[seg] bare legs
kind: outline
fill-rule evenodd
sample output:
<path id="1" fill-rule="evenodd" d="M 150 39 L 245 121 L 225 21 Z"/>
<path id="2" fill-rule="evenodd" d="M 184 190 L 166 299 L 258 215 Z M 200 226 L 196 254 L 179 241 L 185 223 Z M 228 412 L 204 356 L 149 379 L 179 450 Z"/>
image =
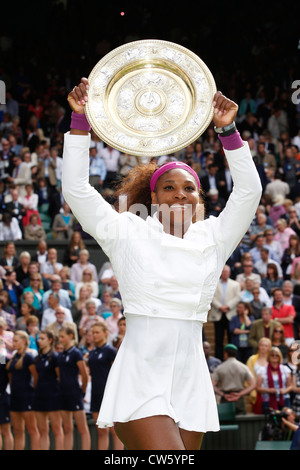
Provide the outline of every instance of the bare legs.
<path id="1" fill-rule="evenodd" d="M 183 430 L 178 427 L 172 418 L 164 415 L 158 415 L 131 421 L 124 423 L 115 423 L 115 431 L 127 450 L 199 450 L 201 447 L 203 433 Z"/>
<path id="2" fill-rule="evenodd" d="M 40 446 L 41 450 L 49 450 L 50 446 L 49 429 L 49 420 L 51 427 L 55 440 L 55 450 L 64 450 L 64 438 L 62 426 L 62 422 L 61 415 L 59 411 L 54 411 L 49 413 L 43 412 L 36 412 L 37 423 L 40 434 Z"/>
<path id="3" fill-rule="evenodd" d="M 73 416 L 76 423 L 77 428 L 81 438 L 81 450 L 90 450 L 91 446 L 91 440 L 89 431 L 84 410 L 74 411 L 76 412 L 64 411 L 61 412 L 63 420 L 64 436 L 64 450 L 73 450 Z"/>
<path id="4" fill-rule="evenodd" d="M 40 437 L 36 421 L 36 417 L 34 411 L 28 411 L 24 412 L 11 412 L 11 420 L 14 433 L 15 450 L 24 450 L 25 446 L 25 427 L 30 437 L 31 445 L 31 450 L 40 450 Z"/>
<path id="5" fill-rule="evenodd" d="M 121 450 L 125 449 L 123 444 L 118 437 L 113 427 L 111 428 L 100 428 L 96 425 L 97 429 L 98 443 L 98 450 L 108 450 L 109 448 L 109 434 L 111 433 L 113 441 L 113 446 L 114 450 Z M 99 412 L 93 412 L 92 415 L 95 422 L 96 424 Z"/>
<path id="6" fill-rule="evenodd" d="M 0 425 L 0 450 L 3 450 L 3 448 L 6 450 L 13 450 L 14 446 L 14 441 L 13 436 L 11 430 L 11 423 L 9 422 L 10 423 Z"/>

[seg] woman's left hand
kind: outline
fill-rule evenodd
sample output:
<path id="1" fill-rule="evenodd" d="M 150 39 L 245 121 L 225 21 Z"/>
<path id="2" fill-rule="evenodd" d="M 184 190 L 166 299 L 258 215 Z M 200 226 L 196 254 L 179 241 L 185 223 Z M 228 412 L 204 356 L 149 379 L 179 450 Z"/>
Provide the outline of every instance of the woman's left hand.
<path id="1" fill-rule="evenodd" d="M 224 96 L 219 90 L 215 95 L 213 102 L 214 112 L 213 121 L 216 127 L 224 127 L 232 123 L 235 119 L 238 109 L 238 105 L 233 101 Z"/>

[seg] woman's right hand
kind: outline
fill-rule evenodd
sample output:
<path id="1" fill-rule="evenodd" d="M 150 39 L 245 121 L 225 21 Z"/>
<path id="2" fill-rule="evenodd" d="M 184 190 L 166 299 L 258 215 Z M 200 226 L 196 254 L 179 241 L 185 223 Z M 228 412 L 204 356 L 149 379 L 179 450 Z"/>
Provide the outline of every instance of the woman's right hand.
<path id="1" fill-rule="evenodd" d="M 74 87 L 72 91 L 69 94 L 67 100 L 72 110 L 76 113 L 80 114 L 84 114 L 84 109 L 85 105 L 88 100 L 88 91 L 89 87 L 88 80 L 87 78 L 82 78 L 80 83 L 79 85 Z"/>

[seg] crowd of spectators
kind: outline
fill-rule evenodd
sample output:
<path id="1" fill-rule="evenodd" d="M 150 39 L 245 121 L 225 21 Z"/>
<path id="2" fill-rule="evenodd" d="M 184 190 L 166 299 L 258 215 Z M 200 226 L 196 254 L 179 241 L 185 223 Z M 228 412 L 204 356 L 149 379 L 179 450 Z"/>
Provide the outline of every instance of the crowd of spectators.
<path id="1" fill-rule="evenodd" d="M 0 263 L 0 339 L 7 358 L 11 359 L 14 353 L 14 331 L 24 331 L 28 334 L 30 354 L 37 358 L 40 331 L 50 330 L 57 338 L 61 326 L 70 326 L 74 332 L 74 340 L 83 357 L 94 348 L 91 327 L 100 318 L 106 323 L 109 333 L 107 342 L 117 350 L 126 329 L 118 283 L 109 263 L 99 271 L 89 261 L 89 254 L 83 242 L 88 236 L 81 228 L 62 196 L 61 185 L 64 133 L 69 130 L 70 114 L 66 99 L 68 93 L 103 55 L 114 47 L 128 40 L 143 38 L 138 30 L 124 37 L 120 26 L 117 36 L 107 34 L 90 43 L 87 35 L 73 40 L 72 48 L 67 40 L 70 29 L 64 25 L 66 12 L 60 6 L 53 16 L 47 46 L 51 62 L 46 60 L 36 42 L 26 37 L 30 52 L 13 61 L 11 52 L 14 47 L 23 52 L 20 41 L 26 40 L 21 34 L 14 39 L 4 27 L 0 40 L 3 60 L 0 64 L 0 79 L 6 88 L 6 99 L 0 108 L 0 240 L 3 244 Z M 245 394 L 251 398 L 251 412 L 262 413 L 268 406 L 292 408 L 295 420 L 300 420 L 300 372 L 294 355 L 295 341 L 300 340 L 300 105 L 296 85 L 297 76 L 295 54 L 280 54 L 281 38 L 271 21 L 264 31 L 268 40 L 263 42 L 263 33 L 258 28 L 250 50 L 236 61 L 234 71 L 226 53 L 214 61 L 209 58 L 213 29 L 203 23 L 200 32 L 172 29 L 171 39 L 190 47 L 196 52 L 203 52 L 200 39 L 206 39 L 208 64 L 212 69 L 219 88 L 239 105 L 236 123 L 244 141 L 248 142 L 263 188 L 262 198 L 254 220 L 237 248 L 228 260 L 220 279 L 220 292 L 216 292 L 208 318 L 215 326 L 215 344 L 204 343 L 217 399 L 241 403 Z M 218 216 L 232 192 L 232 180 L 221 144 L 211 125 L 199 139 L 176 154 L 156 158 L 158 165 L 170 159 L 179 159 L 192 166 L 198 174 L 204 194 L 205 216 Z M 113 202 L 113 188 L 134 166 L 149 160 L 125 154 L 106 145 L 91 131 L 90 182 L 108 201 Z M 37 242 L 35 257 L 25 251 L 17 255 L 15 242 L 23 239 Z M 63 259 L 58 259 L 56 248 L 48 248 L 46 241 L 50 239 L 65 240 L 66 251 Z M 141 26 L 150 38 L 151 12 L 145 9 Z M 68 62 L 58 54 L 55 45 L 59 42 L 69 48 Z M 235 369 L 238 385 L 228 380 L 228 368 Z M 2 428 L 3 441 L 9 443 L 6 428 Z M 282 390 L 274 401 L 271 389 Z M 63 349 L 58 340 L 54 346 L 58 353 Z M 86 413 L 89 413 L 89 397 L 86 393 Z M 224 300 L 227 287 L 231 294 Z M 248 388 L 240 385 L 248 380 Z"/>

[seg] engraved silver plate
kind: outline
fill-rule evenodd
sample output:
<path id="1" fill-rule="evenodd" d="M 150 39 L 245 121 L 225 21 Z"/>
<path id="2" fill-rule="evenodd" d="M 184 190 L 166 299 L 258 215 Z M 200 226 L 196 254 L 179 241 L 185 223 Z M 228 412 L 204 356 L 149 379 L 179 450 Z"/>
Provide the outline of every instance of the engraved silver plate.
<path id="1" fill-rule="evenodd" d="M 202 60 L 192 52 L 177 44 L 160 40 L 142 40 L 125 44 L 111 51 L 96 64 L 89 76 L 89 98 L 85 108 L 87 118 L 95 133 L 107 144 L 121 151 L 132 155 L 152 157 L 173 153 L 193 142 L 204 132 L 212 120 L 213 112 L 212 102 L 216 87 L 212 74 Z"/>

